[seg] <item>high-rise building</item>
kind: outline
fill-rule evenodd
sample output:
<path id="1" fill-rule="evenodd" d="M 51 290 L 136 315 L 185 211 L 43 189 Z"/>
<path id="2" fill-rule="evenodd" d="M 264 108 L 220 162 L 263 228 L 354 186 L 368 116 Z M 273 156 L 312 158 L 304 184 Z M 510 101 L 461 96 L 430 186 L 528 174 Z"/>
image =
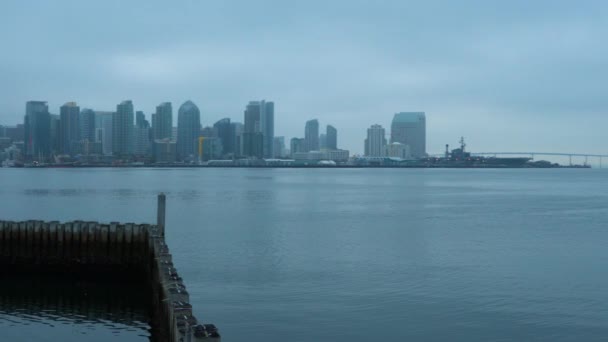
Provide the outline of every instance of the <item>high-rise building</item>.
<path id="1" fill-rule="evenodd" d="M 242 135 L 244 130 L 244 124 L 239 122 L 232 122 L 231 125 L 231 135 L 233 138 L 233 148 L 234 150 L 233 154 L 236 158 L 243 155 L 243 149 L 242 145 L 243 139 Z"/>
<path id="2" fill-rule="evenodd" d="M 96 128 L 96 117 L 95 112 L 91 109 L 83 109 L 80 113 L 79 125 L 80 127 L 80 140 L 85 140 L 91 142 L 95 142 L 96 140 L 95 136 Z"/>
<path id="3" fill-rule="evenodd" d="M 50 157 L 50 131 L 51 119 L 47 103 L 43 101 L 28 101 L 26 104 L 26 114 L 24 118 L 24 154 L 27 160 L 32 160 L 43 161 Z"/>
<path id="4" fill-rule="evenodd" d="M 206 126 L 201 129 L 199 136 L 202 137 L 217 138 L 218 136 L 218 131 L 216 127 Z"/>
<path id="5" fill-rule="evenodd" d="M 156 107 L 156 113 L 152 114 L 152 118 L 153 138 L 158 140 L 167 138 L 172 139 L 172 104 L 169 102 L 164 102 Z"/>
<path id="6" fill-rule="evenodd" d="M 60 148 L 61 144 L 60 137 L 61 124 L 60 115 L 50 114 L 50 148 L 52 154 L 60 154 Z"/>
<path id="7" fill-rule="evenodd" d="M 319 149 L 322 150 L 323 150 L 327 149 L 327 137 L 325 133 L 321 133 L 319 136 Z"/>
<path id="8" fill-rule="evenodd" d="M 196 160 L 197 152 L 198 139 L 200 135 L 201 129 L 200 113 L 199 109 L 192 101 L 188 100 L 179 107 L 178 114 L 177 139 L 177 154 L 179 160 Z"/>
<path id="9" fill-rule="evenodd" d="M 75 154 L 80 138 L 80 125 L 79 121 L 80 117 L 80 107 L 74 102 L 69 102 L 60 107 L 60 129 L 59 133 L 60 137 L 60 149 L 61 153 L 69 155 Z"/>
<path id="10" fill-rule="evenodd" d="M 243 144 L 243 156 L 248 157 L 254 157 L 260 159 L 264 157 L 264 137 L 261 128 L 261 118 L 262 106 L 260 101 L 251 101 L 246 107 L 244 114 L 244 119 Z"/>
<path id="11" fill-rule="evenodd" d="M 263 99 L 260 103 L 260 130 L 263 136 L 263 158 L 273 158 L 274 154 L 273 149 L 274 151 L 274 103 L 270 101 L 268 103 Z"/>
<path id="12" fill-rule="evenodd" d="M 143 112 L 144 111 L 136 111 L 136 124 L 134 128 L 134 147 L 133 154 L 140 156 L 146 156 L 150 154 L 151 150 L 150 129 L 150 125 Z"/>
<path id="13" fill-rule="evenodd" d="M 380 125 L 376 124 L 367 129 L 367 137 L 365 140 L 365 156 L 376 157 L 381 157 L 385 155 L 387 142 L 385 136 L 385 129 Z"/>
<path id="14" fill-rule="evenodd" d="M 290 141 L 290 153 L 293 159 L 296 153 L 300 153 L 305 152 L 305 139 L 303 138 L 292 138 Z"/>
<path id="15" fill-rule="evenodd" d="M 217 137 L 205 137 L 202 144 L 202 152 L 200 156 L 202 161 L 206 161 L 214 159 L 218 159 L 222 157 L 223 152 L 221 140 Z"/>
<path id="16" fill-rule="evenodd" d="M 283 136 L 279 136 L 274 138 L 274 142 L 273 153 L 274 153 L 273 158 L 280 158 L 285 156 L 286 155 L 285 146 L 285 137 Z"/>
<path id="17" fill-rule="evenodd" d="M 327 125 L 326 128 L 326 148 L 329 150 L 336 150 L 338 149 L 337 144 L 337 129 L 331 125 Z"/>
<path id="18" fill-rule="evenodd" d="M 222 146 L 222 150 L 224 155 L 233 154 L 234 152 L 234 144 L 233 127 L 229 118 L 224 118 L 214 123 L 214 129 L 216 130 L 218 138 L 220 139 Z"/>
<path id="19" fill-rule="evenodd" d="M 102 145 L 102 153 L 105 155 L 112 155 L 112 143 L 113 119 L 114 113 L 109 111 L 95 111 L 96 121 L 96 127 L 98 127 L 98 134 L 97 132 L 96 142 L 100 142 Z"/>
<path id="20" fill-rule="evenodd" d="M 112 122 L 112 152 L 114 156 L 129 155 L 133 154 L 134 148 L 134 111 L 132 101 L 126 100 L 117 105 L 116 111 L 113 115 Z"/>
<path id="21" fill-rule="evenodd" d="M 421 158 L 426 157 L 426 133 L 425 112 L 401 112 L 395 114 L 391 126 L 391 143 L 398 142 L 405 145 L 409 145 L 410 153 L 413 158 Z"/>
<path id="22" fill-rule="evenodd" d="M 148 128 L 150 127 L 150 123 L 149 122 L 145 117 L 145 113 L 142 111 L 136 111 L 136 126 L 139 127 L 144 128 Z"/>
<path id="23" fill-rule="evenodd" d="M 305 152 L 314 151 L 318 151 L 320 146 L 319 145 L 319 123 L 317 119 L 313 119 L 306 122 L 305 131 Z"/>

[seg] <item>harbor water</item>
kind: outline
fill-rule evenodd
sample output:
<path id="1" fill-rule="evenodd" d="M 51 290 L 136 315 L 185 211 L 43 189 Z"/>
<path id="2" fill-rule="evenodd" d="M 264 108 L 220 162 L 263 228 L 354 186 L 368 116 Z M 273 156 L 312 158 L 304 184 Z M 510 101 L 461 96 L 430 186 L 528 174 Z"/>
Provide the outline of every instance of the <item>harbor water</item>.
<path id="1" fill-rule="evenodd" d="M 608 170 L 594 169 L 247 169 L 243 168 L 167 169 L 122 168 L 0 169 L 0 220 L 70 220 L 156 222 L 156 194 L 167 193 L 167 240 L 199 320 L 216 323 L 225 341 L 537 341 L 604 341 L 608 335 L 608 184 Z M 2 279 L 0 298 L 0 341 L 58 340 L 69 341 L 143 341 L 150 339 L 147 306 L 142 297 L 115 295 L 119 293 L 137 293 L 137 284 L 97 284 L 77 279 L 43 280 Z"/>

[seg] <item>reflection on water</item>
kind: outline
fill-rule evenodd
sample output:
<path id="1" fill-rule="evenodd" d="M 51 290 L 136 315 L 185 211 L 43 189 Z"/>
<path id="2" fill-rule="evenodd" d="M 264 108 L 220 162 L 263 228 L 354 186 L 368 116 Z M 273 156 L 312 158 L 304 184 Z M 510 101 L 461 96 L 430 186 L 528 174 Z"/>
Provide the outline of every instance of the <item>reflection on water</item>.
<path id="1" fill-rule="evenodd" d="M 89 341 L 149 341 L 151 335 L 146 291 L 141 291 L 141 286 L 133 282 L 116 282 L 112 280 L 96 279 L 84 279 L 73 276 L 13 276 L 3 275 L 0 284 L 0 340 L 21 341 L 74 341 L 85 338 Z"/>

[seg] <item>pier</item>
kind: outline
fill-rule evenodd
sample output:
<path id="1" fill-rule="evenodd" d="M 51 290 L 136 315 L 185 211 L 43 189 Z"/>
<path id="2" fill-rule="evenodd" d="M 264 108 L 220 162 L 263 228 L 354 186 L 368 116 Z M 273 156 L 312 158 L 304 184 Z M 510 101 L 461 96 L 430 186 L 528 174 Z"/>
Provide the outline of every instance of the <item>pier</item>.
<path id="1" fill-rule="evenodd" d="M 107 223 L 76 221 L 60 223 L 56 221 L 48 222 L 31 220 L 19 222 L 0 220 L 0 273 L 7 277 L 13 274 L 26 275 L 50 274 L 58 277 L 77 274 L 100 274 L 110 279 L 122 279 L 126 276 L 141 281 L 149 295 L 152 309 L 152 341 L 189 342 L 219 342 L 221 338 L 217 328 L 212 324 L 204 324 L 195 318 L 187 289 L 173 262 L 171 253 L 165 241 L 165 219 L 166 197 L 161 193 L 158 197 L 157 224 L 143 224 L 111 222 Z"/>

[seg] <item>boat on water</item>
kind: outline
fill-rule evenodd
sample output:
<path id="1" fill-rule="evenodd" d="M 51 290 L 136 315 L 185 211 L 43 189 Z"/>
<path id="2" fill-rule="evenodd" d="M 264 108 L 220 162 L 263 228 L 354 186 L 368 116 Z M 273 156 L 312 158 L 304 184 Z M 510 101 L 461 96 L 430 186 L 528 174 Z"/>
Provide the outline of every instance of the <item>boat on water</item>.
<path id="1" fill-rule="evenodd" d="M 424 161 L 431 167 L 446 167 L 481 168 L 485 167 L 492 168 L 516 168 L 527 167 L 527 164 L 533 159 L 526 157 L 509 157 L 505 158 L 499 157 L 494 157 L 474 156 L 469 152 L 466 151 L 466 144 L 463 137 L 462 136 L 459 142 L 461 147 L 449 151 L 449 145 L 446 145 L 446 150 L 443 157 L 427 158 Z"/>

